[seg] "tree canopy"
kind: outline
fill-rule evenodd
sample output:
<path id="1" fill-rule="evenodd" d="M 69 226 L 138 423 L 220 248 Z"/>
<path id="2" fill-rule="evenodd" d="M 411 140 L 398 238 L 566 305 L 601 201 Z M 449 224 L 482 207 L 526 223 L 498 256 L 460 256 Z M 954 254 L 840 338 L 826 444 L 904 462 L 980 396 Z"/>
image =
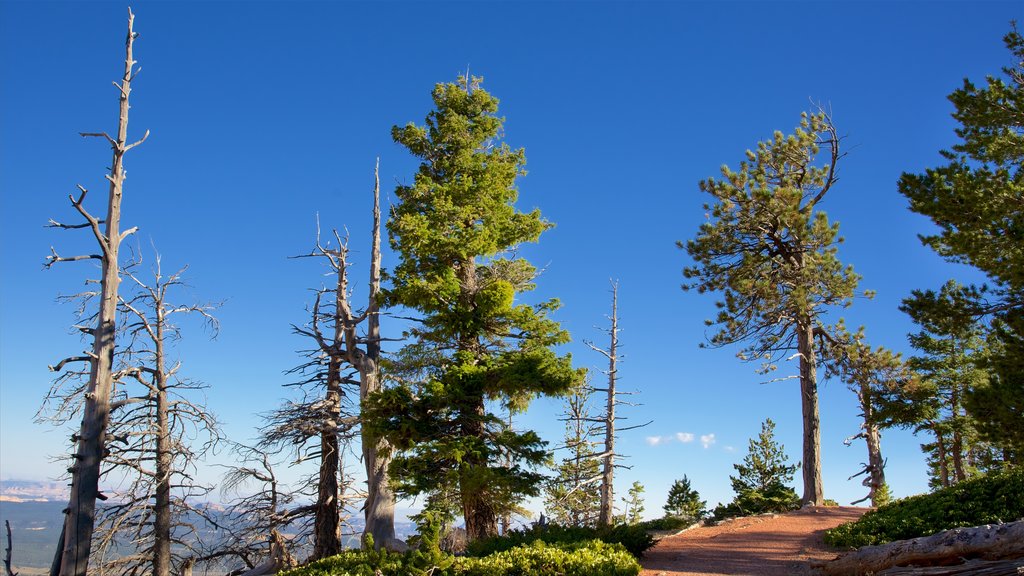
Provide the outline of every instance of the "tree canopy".
<path id="1" fill-rule="evenodd" d="M 535 267 L 512 253 L 520 243 L 537 241 L 541 233 L 552 226 L 535 210 L 523 213 L 516 208 L 516 178 L 524 173 L 525 154 L 500 141 L 503 119 L 496 115 L 499 101 L 481 87 L 482 79 L 461 77 L 454 83 L 437 84 L 433 92 L 434 107 L 423 126 L 413 124 L 392 128 L 393 139 L 422 161 L 411 185 L 397 186 L 397 201 L 387 225 L 391 246 L 398 257 L 385 298 L 388 304 L 416 311 L 420 320 L 406 334 L 411 339 L 389 366 L 389 374 L 404 384 L 381 393 L 369 412 L 372 425 L 393 442 L 398 452 L 391 468 L 399 494 L 412 495 L 442 491 L 457 497 L 471 540 L 497 533 L 496 515 L 512 507 L 519 497 L 537 495 L 542 475 L 532 469 L 546 460 L 545 444 L 534 431 L 517 432 L 495 410 L 495 404 L 510 412 L 522 411 L 537 394 L 561 394 L 583 376 L 572 368 L 570 357 L 557 355 L 551 348 L 568 341 L 568 334 L 547 316 L 559 306 L 557 299 L 530 305 L 515 302 L 517 295 L 534 289 Z"/>
<path id="2" fill-rule="evenodd" d="M 717 318 L 706 322 L 719 328 L 709 341 L 714 346 L 745 344 L 738 356 L 746 360 L 761 360 L 763 372 L 775 370 L 777 362 L 797 350 L 804 423 L 804 503 L 821 504 L 823 499 L 820 465 L 820 432 L 814 340 L 824 332 L 820 317 L 831 306 L 849 307 L 860 278 L 849 266 L 844 267 L 837 257 L 838 227 L 817 206 L 837 181 L 837 164 L 841 157 L 838 133 L 826 113 L 802 114 L 800 124 L 790 136 L 777 131 L 771 140 L 758 143 L 756 151 L 748 150 L 737 171 L 723 165 L 721 178 L 701 181 L 700 189 L 716 198 L 714 204 L 705 204 L 707 222 L 702 224 L 695 239 L 680 244 L 696 264 L 684 269 L 685 289 L 722 292 Z M 829 151 L 827 163 L 814 165 L 821 149 Z"/>

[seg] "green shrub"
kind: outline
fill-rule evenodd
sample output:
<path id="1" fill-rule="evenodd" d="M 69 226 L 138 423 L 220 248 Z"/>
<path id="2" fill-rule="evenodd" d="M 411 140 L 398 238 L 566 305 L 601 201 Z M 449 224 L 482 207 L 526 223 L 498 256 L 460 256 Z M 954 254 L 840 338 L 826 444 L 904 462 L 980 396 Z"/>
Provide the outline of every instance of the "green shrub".
<path id="1" fill-rule="evenodd" d="M 834 499 L 826 498 L 825 500 L 824 498 L 822 505 L 826 507 L 838 507 L 839 503 L 835 500 Z"/>
<path id="2" fill-rule="evenodd" d="M 353 550 L 312 563 L 304 567 L 281 573 L 281 576 L 373 576 L 376 570 L 389 576 L 515 576 L 557 574 L 565 576 L 636 576 L 640 571 L 640 564 L 622 545 L 593 541 L 555 544 L 536 541 L 531 544 L 518 546 L 480 558 L 466 557 L 458 558 L 443 553 L 439 556 L 431 552 L 425 554 L 415 551 L 400 554 L 369 550 Z"/>
<path id="3" fill-rule="evenodd" d="M 555 524 L 541 525 L 527 529 L 510 531 L 507 535 L 473 541 L 467 545 L 467 555 L 478 557 L 486 556 L 518 546 L 529 545 L 536 541 L 552 544 L 570 544 L 597 540 L 610 544 L 622 544 L 626 550 L 636 557 L 642 556 L 643 552 L 654 544 L 653 538 L 642 524 L 632 525 L 621 524 L 608 528 L 574 527 L 566 527 Z"/>
<path id="4" fill-rule="evenodd" d="M 1024 518 L 1024 469 L 1017 469 L 966 480 L 948 488 L 899 500 L 867 513 L 855 522 L 842 525 L 825 533 L 825 542 L 833 546 L 854 548 L 933 534 L 943 530 L 1012 521 Z"/>

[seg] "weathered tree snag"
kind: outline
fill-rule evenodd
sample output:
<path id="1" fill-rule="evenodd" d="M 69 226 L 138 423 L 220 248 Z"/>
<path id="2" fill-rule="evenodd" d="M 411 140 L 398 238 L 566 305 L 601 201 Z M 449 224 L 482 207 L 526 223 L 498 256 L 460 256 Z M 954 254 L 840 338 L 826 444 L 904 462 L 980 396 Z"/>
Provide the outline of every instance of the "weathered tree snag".
<path id="1" fill-rule="evenodd" d="M 615 421 L 617 373 L 618 324 L 617 311 L 617 297 L 618 283 L 612 282 L 612 300 L 611 327 L 609 331 L 610 343 L 607 353 L 600 350 L 607 358 L 609 362 L 608 375 L 608 384 L 606 390 L 606 411 L 604 419 L 605 435 L 604 454 L 602 460 L 602 477 L 600 489 L 601 499 L 598 526 L 611 526 L 614 518 L 614 491 L 615 445 Z"/>
<path id="2" fill-rule="evenodd" d="M 953 566 L 904 567 L 890 568 L 877 573 L 873 576 L 1019 576 L 1024 573 L 1024 558 L 1010 560 L 995 561 L 983 560 L 972 560 Z"/>
<path id="3" fill-rule="evenodd" d="M 374 170 L 374 198 L 370 274 L 370 287 L 366 311 L 367 329 L 364 351 L 359 349 L 354 325 L 346 335 L 347 350 L 350 361 L 360 373 L 360 402 L 364 402 L 369 395 L 381 389 L 380 370 L 381 337 L 379 311 L 381 268 L 381 222 L 379 192 L 379 158 Z M 367 479 L 367 495 L 364 507 L 365 526 L 364 534 L 372 537 L 376 547 L 391 547 L 391 543 L 395 538 L 394 517 L 395 499 L 388 482 L 388 471 L 390 463 L 390 446 L 387 441 L 370 434 L 364 428 L 362 434 L 362 453 Z"/>
<path id="4" fill-rule="evenodd" d="M 13 548 L 11 528 L 9 520 L 5 520 L 7 539 L 7 545 L 5 553 L 4 562 L 5 572 L 7 576 L 18 576 L 18 573 L 14 572 L 12 566 L 12 554 Z"/>
<path id="5" fill-rule="evenodd" d="M 602 349 L 591 342 L 585 341 L 588 347 L 604 356 L 609 361 L 609 368 L 605 373 L 608 377 L 607 388 L 593 388 L 593 392 L 604 392 L 606 396 L 606 406 L 604 415 L 600 418 L 595 419 L 603 428 L 605 439 L 603 452 L 596 456 L 602 460 L 601 484 L 600 488 L 601 500 L 598 518 L 598 526 L 610 526 L 614 521 L 614 469 L 622 466 L 615 461 L 620 457 L 615 451 L 615 438 L 617 433 L 647 426 L 650 422 L 623 428 L 617 426 L 616 408 L 620 404 L 630 404 L 619 399 L 620 395 L 627 395 L 636 393 L 618 390 L 618 365 L 620 358 L 618 354 L 619 342 L 619 327 L 617 311 L 618 293 L 618 281 L 610 281 L 612 289 L 612 313 L 607 317 L 610 322 L 610 327 L 602 330 L 608 334 L 610 340 L 608 349 Z"/>
<path id="6" fill-rule="evenodd" d="M 62 257 L 55 252 L 48 258 L 47 267 L 57 262 L 93 258 L 101 260 L 101 279 L 100 304 L 90 361 L 90 374 L 85 396 L 85 404 L 80 431 L 77 435 L 77 449 L 71 469 L 72 479 L 70 500 L 65 521 L 63 547 L 57 553 L 61 555 L 60 576 L 86 576 L 92 542 L 101 463 L 106 453 L 105 444 L 113 382 L 112 367 L 114 356 L 120 270 L 118 256 L 121 241 L 135 230 L 120 231 L 120 214 L 124 179 L 123 156 L 129 150 L 144 141 L 148 133 L 136 143 L 127 144 L 129 98 L 134 77 L 133 43 L 137 36 L 133 29 L 134 16 L 129 8 L 124 72 L 120 84 L 114 83 L 120 93 L 120 113 L 116 140 L 105 133 L 82 133 L 83 136 L 104 137 L 113 148 L 113 159 L 108 177 L 109 185 L 107 216 L 101 221 L 90 214 L 83 205 L 87 190 L 80 186 L 81 194 L 77 200 L 71 198 L 74 208 L 85 218 L 101 249 L 98 255 Z M 86 225 L 63 225 L 52 223 L 55 227 L 80 228 Z M 100 223 L 105 224 L 105 231 L 100 231 Z"/>
<path id="7" fill-rule="evenodd" d="M 875 573 L 896 566 L 931 564 L 946 564 L 959 561 L 963 558 L 978 558 L 990 560 L 1012 559 L 1024 556 L 1024 520 L 1002 524 L 948 530 L 933 535 L 876 546 L 867 546 L 833 560 L 822 567 L 825 575 L 861 575 Z"/>

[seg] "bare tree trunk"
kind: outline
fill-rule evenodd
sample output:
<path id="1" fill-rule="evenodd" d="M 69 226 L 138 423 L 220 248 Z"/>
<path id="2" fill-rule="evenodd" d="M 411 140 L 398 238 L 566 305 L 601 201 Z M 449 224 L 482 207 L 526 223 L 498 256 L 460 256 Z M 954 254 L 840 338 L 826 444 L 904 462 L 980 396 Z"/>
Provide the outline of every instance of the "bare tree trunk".
<path id="1" fill-rule="evenodd" d="M 798 348 L 800 360 L 800 388 L 802 404 L 803 426 L 803 453 L 802 468 L 804 487 L 803 496 L 801 500 L 802 505 L 819 506 L 823 504 L 823 490 L 821 474 L 820 439 L 820 421 L 818 401 L 816 359 L 813 343 L 814 327 L 809 318 L 804 318 L 798 324 Z"/>
<path id="2" fill-rule="evenodd" d="M 109 176 L 109 194 L 104 233 L 99 232 L 100 221 L 88 214 L 82 205 L 85 194 L 84 187 L 78 201 L 73 201 L 76 208 L 87 219 L 102 250 L 100 307 L 95 328 L 90 371 L 80 432 L 76 435 L 78 444 L 74 462 L 70 469 L 72 473 L 71 493 L 65 524 L 60 576 L 86 576 L 91 549 L 101 464 L 105 454 L 105 444 L 113 382 L 112 367 L 115 347 L 116 317 L 120 277 L 118 254 L 121 241 L 132 230 L 120 233 L 120 218 L 123 184 L 125 177 L 122 161 L 126 151 L 137 144 L 127 145 L 129 100 L 133 70 L 134 15 L 129 10 L 125 65 L 120 86 L 120 113 L 116 140 L 105 134 L 98 134 L 109 139 L 113 149 L 113 158 Z"/>
<path id="3" fill-rule="evenodd" d="M 876 500 L 876 496 L 885 485 L 884 460 L 882 456 L 880 445 L 880 432 L 878 426 L 874 424 L 867 424 L 865 430 L 865 438 L 868 449 L 868 464 L 870 472 L 870 497 L 873 506 L 878 506 L 879 502 Z"/>
<path id="4" fill-rule="evenodd" d="M 842 556 L 822 566 L 824 574 L 832 575 L 849 575 L 872 574 L 893 566 L 932 564 L 947 564 L 967 558 L 1000 559 L 1018 558 L 1024 554 L 1024 520 L 1007 523 L 964 528 L 957 528 L 922 537 L 874 546 L 866 546 Z"/>
<path id="5" fill-rule="evenodd" d="M 606 408 L 604 423 L 605 427 L 605 442 L 602 466 L 602 477 L 600 491 L 601 499 L 598 526 L 610 526 L 614 520 L 614 508 L 615 428 L 615 421 L 617 370 L 618 327 L 617 314 L 617 295 L 618 283 L 612 283 L 612 312 L 611 316 L 610 345 L 607 355 L 609 363 Z"/>
<path id="6" fill-rule="evenodd" d="M 319 559 L 341 553 L 339 496 L 340 448 L 338 429 L 341 416 L 341 387 L 343 354 L 338 345 L 330 351 L 326 387 L 325 402 L 329 417 L 322 425 L 320 433 L 320 465 L 318 483 L 318 496 L 315 506 L 313 559 Z M 344 273 L 338 275 L 336 294 L 339 303 L 345 297 L 347 290 Z M 335 324 L 334 343 L 340 343 L 344 333 L 343 321 L 337 320 Z"/>
<path id="7" fill-rule="evenodd" d="M 169 412 L 166 360 L 164 352 L 164 309 L 161 302 L 155 309 L 157 318 L 155 344 L 155 373 L 157 422 L 155 471 L 156 481 L 154 518 L 153 571 L 154 576 L 169 576 L 171 559 L 171 479 L 173 456 L 170 449 Z"/>
<path id="8" fill-rule="evenodd" d="M 379 158 L 375 170 L 374 200 L 370 274 L 370 290 L 367 311 L 367 334 L 364 354 L 359 354 L 355 344 L 354 326 L 351 334 L 346 335 L 349 345 L 350 358 L 360 373 L 360 398 L 362 403 L 371 394 L 381 390 L 380 373 L 380 325 L 378 300 L 380 291 L 381 251 L 379 185 Z M 362 450 L 367 479 L 367 498 L 364 506 L 365 522 L 364 534 L 372 537 L 376 547 L 386 546 L 395 538 L 394 517 L 395 499 L 388 483 L 388 471 L 391 458 L 389 443 L 366 432 L 364 427 L 362 434 Z"/>

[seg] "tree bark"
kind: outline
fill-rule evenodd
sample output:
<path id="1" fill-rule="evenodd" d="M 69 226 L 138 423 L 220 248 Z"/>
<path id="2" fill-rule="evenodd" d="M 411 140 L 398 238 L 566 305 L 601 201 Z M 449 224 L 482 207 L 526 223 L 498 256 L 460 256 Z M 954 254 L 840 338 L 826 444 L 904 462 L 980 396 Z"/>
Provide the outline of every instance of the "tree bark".
<path id="1" fill-rule="evenodd" d="M 798 349 L 800 360 L 800 388 L 802 404 L 803 428 L 803 450 L 802 471 L 804 487 L 801 503 L 805 506 L 819 506 L 823 504 L 823 490 L 821 474 L 820 439 L 820 421 L 818 401 L 816 359 L 813 343 L 814 326 L 809 318 L 803 318 L 798 323 Z"/>
<path id="2" fill-rule="evenodd" d="M 857 575 L 873 573 L 895 566 L 915 564 L 941 564 L 967 557 L 978 557 L 995 560 L 1024 556 L 1024 520 L 1002 524 L 949 530 L 929 536 L 893 542 L 885 545 L 863 547 L 824 565 L 823 570 L 826 575 Z"/>
<path id="3" fill-rule="evenodd" d="M 154 519 L 153 568 L 153 576 L 170 576 L 171 552 L 171 479 L 173 455 L 170 448 L 169 411 L 166 360 L 164 348 L 164 312 L 163 303 L 157 303 L 155 312 L 157 317 L 156 334 L 154 341 L 155 361 L 156 409 L 157 413 L 156 458 L 155 466 L 156 480 Z"/>
<path id="4" fill-rule="evenodd" d="M 117 139 L 112 143 L 113 158 L 109 176 L 108 205 L 103 236 L 98 236 L 98 223 L 92 219 L 93 229 L 102 248 L 100 306 L 94 336 L 89 380 L 86 389 L 85 404 L 72 473 L 71 495 L 65 521 L 63 545 L 60 576 L 86 576 L 91 549 L 101 464 L 105 454 L 105 438 L 109 416 L 112 387 L 112 368 L 114 355 L 119 281 L 119 246 L 121 241 L 120 218 L 123 184 L 125 177 L 122 160 L 128 148 L 127 139 L 129 100 L 133 75 L 133 43 L 136 36 L 133 30 L 134 15 L 129 11 L 124 72 L 120 86 L 120 108 Z"/>
<path id="5" fill-rule="evenodd" d="M 609 363 L 605 421 L 605 442 L 602 466 L 602 477 L 600 490 L 601 500 L 598 522 L 599 526 L 611 526 L 614 521 L 614 482 L 616 386 L 617 382 L 617 347 L 618 343 L 617 304 L 617 283 L 612 283 L 612 307 L 610 336 L 611 340 L 607 356 Z"/>
<path id="6" fill-rule="evenodd" d="M 369 395 L 381 390 L 380 371 L 380 332 L 379 303 L 381 268 L 381 250 L 379 186 L 379 158 L 375 170 L 373 221 L 370 273 L 370 288 L 367 309 L 367 330 L 365 353 L 360 354 L 355 345 L 356 337 L 354 328 L 346 337 L 352 362 L 360 373 L 360 400 L 364 403 Z M 372 536 L 376 548 L 387 547 L 395 538 L 394 518 L 395 498 L 388 482 L 388 471 L 390 463 L 390 446 L 387 441 L 369 434 L 364 428 L 362 434 L 362 451 L 367 479 L 367 496 L 364 506 L 365 525 L 363 534 Z"/>
<path id="7" fill-rule="evenodd" d="M 314 516 L 314 547 L 313 558 L 318 559 L 338 554 L 342 551 L 340 533 L 339 483 L 340 463 L 340 445 L 338 437 L 338 430 L 341 413 L 341 371 L 343 359 L 341 350 L 334 349 L 330 352 L 325 397 L 326 408 L 329 414 L 320 431 L 320 465 L 318 481 L 318 492 Z M 344 332 L 344 324 L 340 318 L 336 318 L 334 343 L 341 343 Z M 343 269 L 339 274 L 336 297 L 345 298 L 346 286 Z"/>

